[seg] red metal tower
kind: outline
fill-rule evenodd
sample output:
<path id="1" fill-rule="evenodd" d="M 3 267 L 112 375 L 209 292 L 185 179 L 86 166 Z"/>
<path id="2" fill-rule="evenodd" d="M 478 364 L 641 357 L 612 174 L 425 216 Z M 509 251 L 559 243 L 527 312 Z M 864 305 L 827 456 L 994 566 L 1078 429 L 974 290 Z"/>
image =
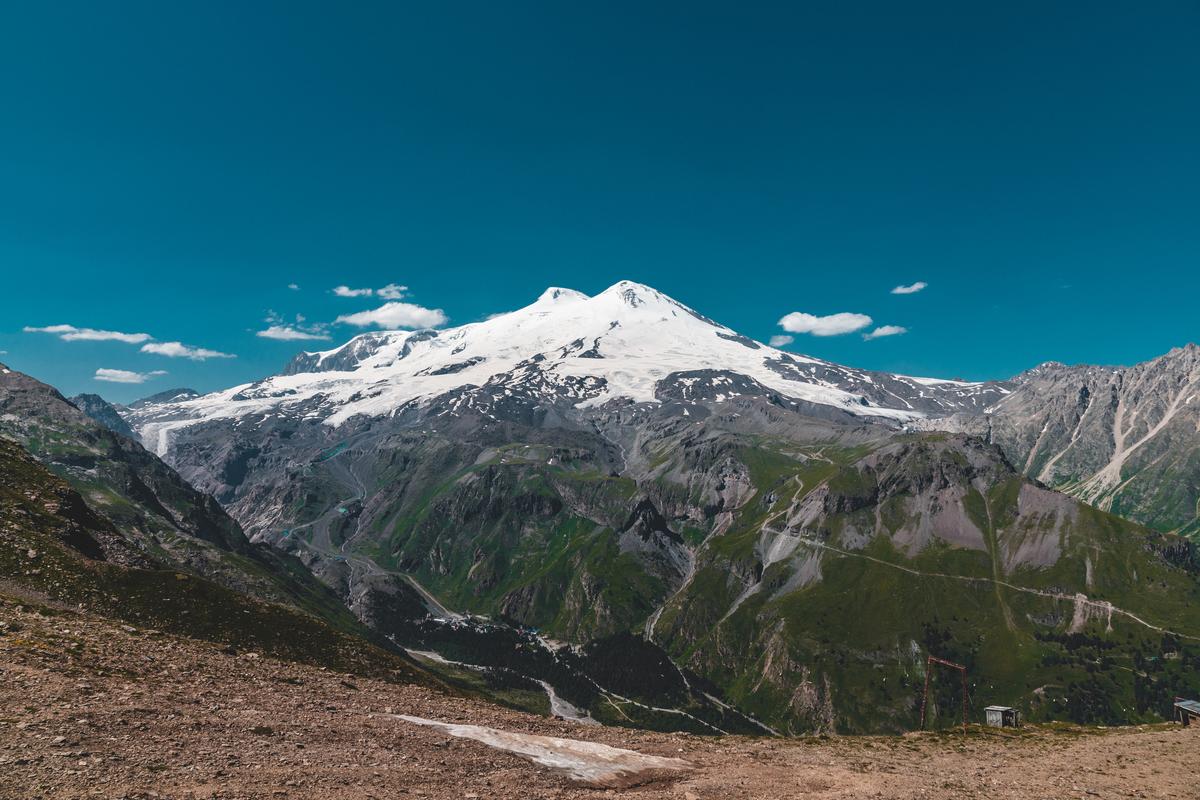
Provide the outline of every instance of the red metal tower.
<path id="1" fill-rule="evenodd" d="M 925 724 L 929 690 L 930 674 L 935 664 L 955 669 L 960 672 L 962 687 L 962 724 L 964 733 L 966 733 L 968 696 L 967 689 L 966 666 L 930 655 L 927 659 L 927 664 L 924 687 L 924 691 L 921 708 L 921 722 L 920 729 L 924 730 Z"/>

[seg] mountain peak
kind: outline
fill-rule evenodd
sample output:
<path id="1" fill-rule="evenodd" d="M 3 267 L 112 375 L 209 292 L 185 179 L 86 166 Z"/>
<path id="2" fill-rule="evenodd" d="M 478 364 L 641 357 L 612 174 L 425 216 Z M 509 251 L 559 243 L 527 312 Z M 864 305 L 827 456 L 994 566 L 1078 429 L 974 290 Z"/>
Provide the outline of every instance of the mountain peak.
<path id="1" fill-rule="evenodd" d="M 123 418 L 113 405 L 97 394 L 91 393 L 83 393 L 69 398 L 69 402 L 93 420 L 113 432 L 137 441 L 137 435 Z"/>
<path id="2" fill-rule="evenodd" d="M 646 305 L 660 303 L 667 303 L 679 305 L 673 300 L 652 287 L 642 284 L 627 280 L 621 280 L 597 295 L 596 298 L 614 298 L 631 307 L 635 308 Z"/>
<path id="3" fill-rule="evenodd" d="M 193 389 L 182 387 L 165 390 L 139 399 L 128 405 L 131 409 L 160 403 L 175 402 L 192 399 L 199 397 L 201 394 Z"/>
<path id="4" fill-rule="evenodd" d="M 567 288 L 557 287 L 548 287 L 537 299 L 537 304 L 558 303 L 576 301 L 589 299 L 587 295 L 579 291 Z"/>

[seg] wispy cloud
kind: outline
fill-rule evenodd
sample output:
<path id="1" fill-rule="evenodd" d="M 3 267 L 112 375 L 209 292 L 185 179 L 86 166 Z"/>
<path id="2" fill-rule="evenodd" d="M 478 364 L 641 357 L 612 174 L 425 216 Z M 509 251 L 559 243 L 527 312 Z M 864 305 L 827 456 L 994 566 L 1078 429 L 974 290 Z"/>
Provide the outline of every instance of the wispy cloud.
<path id="1" fill-rule="evenodd" d="M 388 302 L 376 309 L 339 316 L 336 322 L 359 327 L 377 327 L 385 329 L 399 329 L 436 327 L 446 323 L 448 318 L 442 309 L 431 309 L 405 302 Z"/>
<path id="2" fill-rule="evenodd" d="M 789 335 L 775 335 L 770 338 L 769 343 L 770 347 L 784 347 L 794 342 L 794 337 Z"/>
<path id="3" fill-rule="evenodd" d="M 52 334 L 65 341 L 117 341 L 132 344 L 137 344 L 148 341 L 153 338 L 147 333 L 128 333 L 87 328 L 81 328 L 71 325 L 61 324 L 42 327 L 25 326 L 22 331 Z"/>
<path id="4" fill-rule="evenodd" d="M 337 286 L 332 291 L 337 297 L 351 298 L 377 296 L 386 300 L 398 300 L 404 297 L 409 287 L 393 283 L 390 283 L 378 289 L 368 288 L 354 288 L 344 285 Z"/>
<path id="5" fill-rule="evenodd" d="M 213 358 L 235 358 L 235 355 L 201 347 L 189 346 L 177 341 L 160 342 L 148 333 L 129 333 L 96 329 L 64 324 L 41 327 L 26 326 L 22 329 L 26 332 L 53 334 L 65 341 L 114 341 L 129 344 L 141 344 L 141 352 L 160 355 L 173 358 L 186 358 L 197 361 L 202 361 Z M 140 375 L 153 376 L 159 373 L 126 373 L 126 375 Z M 122 382 L 110 377 L 102 378 L 97 372 L 97 379 Z M 103 372 L 115 374 L 123 371 L 117 370 L 103 370 Z M 131 380 L 125 380 L 124 382 L 142 382 Z"/>
<path id="6" fill-rule="evenodd" d="M 912 284 L 897 286 L 891 290 L 891 294 L 902 295 L 913 294 L 921 291 L 929 285 L 923 281 L 918 281 Z"/>
<path id="7" fill-rule="evenodd" d="M 891 325 L 882 325 L 867 333 L 863 334 L 863 339 L 868 341 L 879 338 L 901 335 L 908 332 L 907 328 L 901 326 Z"/>
<path id="8" fill-rule="evenodd" d="M 386 300 L 399 300 L 407 294 L 408 287 L 392 283 L 389 284 L 375 291 L 377 296 Z"/>
<path id="9" fill-rule="evenodd" d="M 185 358 L 197 361 L 201 361 L 213 358 L 235 358 L 235 355 L 204 348 L 185 345 L 177 341 L 171 342 L 153 342 L 145 344 L 140 348 L 142 352 L 155 354 L 173 358 Z"/>
<path id="10" fill-rule="evenodd" d="M 159 376 L 166 375 L 167 371 L 159 370 L 144 373 L 117 369 L 100 368 L 95 371 L 94 379 L 98 381 L 129 384 L 140 384 Z"/>
<path id="11" fill-rule="evenodd" d="M 295 315 L 294 321 L 290 321 L 274 311 L 269 311 L 264 321 L 268 324 L 268 328 L 256 332 L 256 336 L 263 338 L 281 341 L 326 340 L 332 338 L 327 334 L 328 325 L 319 323 L 305 324 L 305 317 L 299 314 Z"/>
<path id="12" fill-rule="evenodd" d="M 802 312 L 792 312 L 780 319 L 777 324 L 787 332 L 826 336 L 841 335 L 857 331 L 871 325 L 872 317 L 863 314 L 844 312 L 823 316 L 818 316 Z"/>
<path id="13" fill-rule="evenodd" d="M 283 341 L 318 340 L 327 340 L 331 338 L 328 334 L 303 330 L 293 326 L 281 324 L 274 324 L 263 330 L 257 331 L 255 335 L 262 338 Z"/>

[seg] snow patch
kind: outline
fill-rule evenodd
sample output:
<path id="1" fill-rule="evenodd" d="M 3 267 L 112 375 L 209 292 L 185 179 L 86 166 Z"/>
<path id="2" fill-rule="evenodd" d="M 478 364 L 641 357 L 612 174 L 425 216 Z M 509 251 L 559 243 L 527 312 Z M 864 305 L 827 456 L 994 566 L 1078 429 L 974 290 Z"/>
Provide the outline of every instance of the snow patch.
<path id="1" fill-rule="evenodd" d="M 647 755 L 632 751 L 584 741 L 504 731 L 482 726 L 446 723 L 407 715 L 391 715 L 410 723 L 436 728 L 456 737 L 472 739 L 494 748 L 519 755 L 562 774 L 575 781 L 598 786 L 618 786 L 627 785 L 665 773 L 676 773 L 692 767 L 690 763 L 681 759 Z"/>

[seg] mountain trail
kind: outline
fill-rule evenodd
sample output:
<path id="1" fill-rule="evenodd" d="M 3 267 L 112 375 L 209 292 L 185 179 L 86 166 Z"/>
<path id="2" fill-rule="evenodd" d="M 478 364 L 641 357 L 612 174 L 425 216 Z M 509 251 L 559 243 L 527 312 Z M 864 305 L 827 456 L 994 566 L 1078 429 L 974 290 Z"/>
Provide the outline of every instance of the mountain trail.
<path id="1" fill-rule="evenodd" d="M 1022 586 L 994 578 L 966 576 L 944 573 L 923 571 L 864 554 L 843 550 L 833 546 L 807 539 L 801 539 L 801 543 L 846 557 L 859 558 L 918 576 L 948 579 L 969 583 L 992 583 L 1015 591 L 1078 604 L 1083 603 L 1106 615 L 1117 614 L 1145 627 L 1160 633 L 1168 634 L 1192 641 L 1200 641 L 1200 635 L 1193 635 L 1171 630 L 1147 621 L 1133 613 L 1122 609 L 1106 601 L 1090 599 L 1081 593 L 1073 594 L 1066 594 Z"/>

